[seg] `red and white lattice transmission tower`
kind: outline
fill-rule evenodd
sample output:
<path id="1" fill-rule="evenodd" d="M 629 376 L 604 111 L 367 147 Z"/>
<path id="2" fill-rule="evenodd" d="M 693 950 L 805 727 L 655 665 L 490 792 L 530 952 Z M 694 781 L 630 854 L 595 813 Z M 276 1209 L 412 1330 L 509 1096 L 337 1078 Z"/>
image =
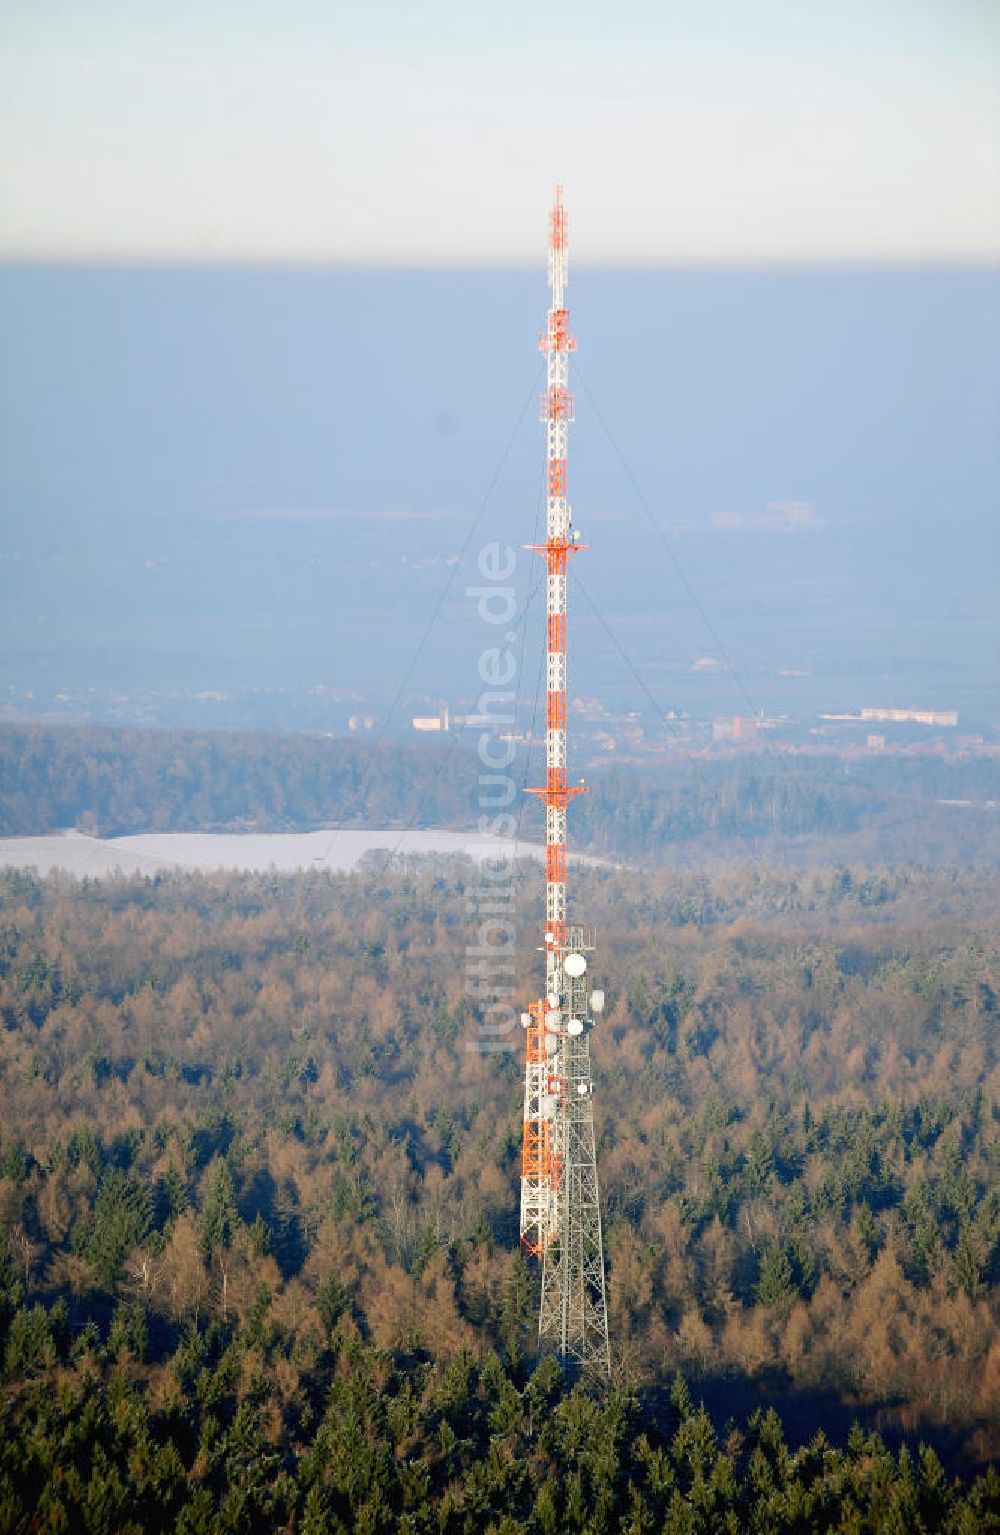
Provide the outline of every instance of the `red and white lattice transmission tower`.
<path id="1" fill-rule="evenodd" d="M 565 298 L 567 275 L 567 226 L 561 187 L 556 187 L 550 219 L 548 324 L 539 346 L 547 355 L 547 389 L 541 405 L 547 440 L 547 522 L 545 544 L 531 546 L 546 562 L 546 778 L 544 787 L 532 789 L 546 807 L 546 892 L 543 949 L 545 957 L 545 995 L 521 1015 L 526 1033 L 526 1049 L 520 1231 L 524 1247 L 542 1260 L 542 1282 L 538 1339 L 540 1351 L 555 1351 L 568 1366 L 607 1375 L 610 1371 L 604 1267 L 594 1131 L 589 1035 L 603 1006 L 603 992 L 591 991 L 586 971 L 594 943 L 592 931 L 567 923 L 567 810 L 570 799 L 582 789 L 567 782 L 567 571 L 570 558 L 582 548 L 572 524 L 567 481 L 568 426 L 573 418 L 573 398 L 568 386 L 569 355 L 577 345 L 570 333 Z"/>

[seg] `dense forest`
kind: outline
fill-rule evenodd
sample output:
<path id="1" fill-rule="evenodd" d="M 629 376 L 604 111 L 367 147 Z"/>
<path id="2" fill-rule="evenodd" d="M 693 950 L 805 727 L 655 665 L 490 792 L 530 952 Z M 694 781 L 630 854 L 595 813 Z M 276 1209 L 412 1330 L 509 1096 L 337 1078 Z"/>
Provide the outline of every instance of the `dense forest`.
<path id="1" fill-rule="evenodd" d="M 241 732 L 0 725 L 0 836 L 30 835 L 73 826 L 101 837 L 148 831 L 279 830 L 325 825 L 475 827 L 479 815 L 480 763 L 466 737 L 399 743 Z M 593 790 L 575 805 L 575 844 L 596 853 L 697 864 L 731 859 L 734 845 L 801 863 L 834 856 L 861 861 L 990 866 L 1000 861 L 1000 761 L 991 757 L 943 758 L 929 756 L 847 759 L 762 752 L 741 757 L 664 759 L 645 767 L 588 769 Z M 517 795 L 517 814 L 525 840 L 542 840 L 541 811 L 533 797 Z M 522 744 L 510 770 L 518 789 L 538 771 Z"/>
<path id="2" fill-rule="evenodd" d="M 612 1388 L 589 1392 L 532 1355 L 536 1276 L 515 1243 L 521 1100 L 518 1049 L 484 1052 L 464 968 L 481 874 L 469 863 L 376 861 L 353 875 L 163 877 L 78 883 L 9 872 L 0 879 L 0 1353 L 0 1530 L 547 1532 L 987 1531 L 1000 1529 L 1000 1478 L 988 1468 L 1000 1438 L 1000 1071 L 1000 876 L 860 867 L 781 873 L 580 873 L 576 908 L 597 925 L 608 1010 L 593 1038 L 614 1367 Z M 528 998 L 536 965 L 538 874 L 526 872 L 517 909 L 519 983 Z"/>

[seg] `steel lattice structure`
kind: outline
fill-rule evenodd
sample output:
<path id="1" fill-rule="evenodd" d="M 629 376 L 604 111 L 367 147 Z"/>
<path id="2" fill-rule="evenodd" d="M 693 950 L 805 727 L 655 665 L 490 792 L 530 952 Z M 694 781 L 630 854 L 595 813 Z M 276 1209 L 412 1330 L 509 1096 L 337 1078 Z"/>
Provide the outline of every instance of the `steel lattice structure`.
<path id="1" fill-rule="evenodd" d="M 547 389 L 541 404 L 547 444 L 547 519 L 545 544 L 530 546 L 546 561 L 546 782 L 533 790 L 543 801 L 546 816 L 545 995 L 521 1015 L 526 1032 L 526 1050 L 520 1229 L 523 1246 L 542 1261 L 542 1284 L 538 1339 L 540 1350 L 554 1350 L 568 1366 L 607 1375 L 610 1369 L 602 1237 L 595 1146 L 589 1036 L 595 1015 L 603 1008 L 603 993 L 590 991 L 586 975 L 594 935 L 567 922 L 567 807 L 582 787 L 569 785 L 567 775 L 567 570 L 570 557 L 583 548 L 572 525 L 567 479 L 568 428 L 575 410 L 568 384 L 569 355 L 577 345 L 569 330 L 565 296 L 567 273 L 567 228 L 561 188 L 557 186 L 550 216 L 548 273 L 551 296 L 547 329 L 539 344 L 547 358 Z"/>

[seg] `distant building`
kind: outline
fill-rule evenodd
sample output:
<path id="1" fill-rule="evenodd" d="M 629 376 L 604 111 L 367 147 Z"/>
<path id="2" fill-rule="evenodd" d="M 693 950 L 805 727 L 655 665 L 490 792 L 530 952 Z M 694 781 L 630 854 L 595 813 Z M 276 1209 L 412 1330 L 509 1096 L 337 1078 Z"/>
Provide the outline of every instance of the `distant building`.
<path id="1" fill-rule="evenodd" d="M 608 710 L 599 698 L 582 696 L 573 698 L 570 703 L 570 708 L 585 718 L 594 719 L 608 719 Z"/>
<path id="2" fill-rule="evenodd" d="M 478 729 L 499 734 L 499 721 L 488 714 L 453 715 L 451 722 L 455 729 Z"/>
<path id="3" fill-rule="evenodd" d="M 895 723 L 914 723 L 931 726 L 948 727 L 956 727 L 958 723 L 958 711 L 938 711 L 885 708 L 862 708 L 860 717 L 864 721 L 883 721 Z"/>
<path id="4" fill-rule="evenodd" d="M 449 708 L 445 705 L 441 709 L 438 715 L 414 717 L 412 719 L 412 727 L 415 731 L 426 732 L 449 732 L 450 724 Z"/>
<path id="5" fill-rule="evenodd" d="M 714 742 L 730 741 L 746 743 L 756 738 L 761 722 L 755 717 L 737 717 L 715 719 L 712 725 L 712 738 Z"/>
<path id="6" fill-rule="evenodd" d="M 874 733 L 867 736 L 867 745 L 869 749 L 878 750 L 884 749 L 886 741 L 884 733 Z"/>
<path id="7" fill-rule="evenodd" d="M 826 721 L 852 724 L 883 722 L 897 724 L 916 724 L 935 727 L 956 727 L 958 723 L 958 712 L 952 710 L 940 711 L 892 708 L 863 708 L 856 714 L 845 712 L 831 712 L 821 713 L 819 718 Z"/>
<path id="8" fill-rule="evenodd" d="M 370 715 L 362 715 L 354 714 L 349 717 L 348 722 L 348 728 L 351 732 L 364 731 L 370 732 L 374 727 L 374 717 Z"/>

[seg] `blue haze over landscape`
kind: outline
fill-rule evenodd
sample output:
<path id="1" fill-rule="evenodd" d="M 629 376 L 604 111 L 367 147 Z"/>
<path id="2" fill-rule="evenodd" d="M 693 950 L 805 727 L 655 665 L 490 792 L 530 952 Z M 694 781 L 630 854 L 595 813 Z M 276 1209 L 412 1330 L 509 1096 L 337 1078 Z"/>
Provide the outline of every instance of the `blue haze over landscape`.
<path id="1" fill-rule="evenodd" d="M 492 640 L 464 592 L 484 542 L 529 543 L 540 505 L 542 445 L 536 402 L 543 383 L 534 347 L 546 306 L 544 273 L 16 266 L 0 271 L 3 335 L 0 444 L 3 700 L 8 715 L 344 729 L 349 708 L 384 709 L 405 681 L 395 724 L 425 705 L 473 701 L 478 653 Z M 871 705 L 958 709 L 963 728 L 988 728 L 997 722 L 1000 277 L 987 271 L 578 271 L 570 279 L 577 423 L 571 441 L 571 498 L 588 553 L 575 568 L 604 623 L 576 591 L 572 690 L 641 710 L 649 703 L 616 647 L 624 650 L 663 710 L 850 709 Z M 532 610 L 521 694 L 535 694 L 540 617 Z M 530 554 L 518 554 L 521 597 L 536 574 Z M 477 524 L 476 517 L 512 432 L 515 438 Z M 411 660 L 439 601 L 442 608 L 412 669 Z"/>

